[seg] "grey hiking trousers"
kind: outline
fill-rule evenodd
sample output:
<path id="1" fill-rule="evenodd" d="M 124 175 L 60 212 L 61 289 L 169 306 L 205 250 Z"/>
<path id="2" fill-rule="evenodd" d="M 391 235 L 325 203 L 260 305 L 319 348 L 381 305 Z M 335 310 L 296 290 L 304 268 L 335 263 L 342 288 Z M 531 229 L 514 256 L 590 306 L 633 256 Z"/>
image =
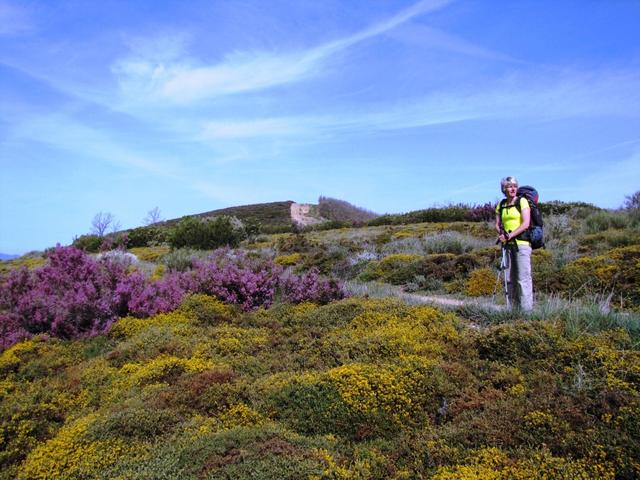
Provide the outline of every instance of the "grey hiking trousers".
<path id="1" fill-rule="evenodd" d="M 531 259 L 532 249 L 530 245 L 526 244 L 519 244 L 517 250 L 514 248 L 508 248 L 509 260 L 505 275 L 508 280 L 507 285 L 507 291 L 512 308 L 519 308 L 525 311 L 531 311 L 533 308 L 533 286 L 531 268 Z"/>

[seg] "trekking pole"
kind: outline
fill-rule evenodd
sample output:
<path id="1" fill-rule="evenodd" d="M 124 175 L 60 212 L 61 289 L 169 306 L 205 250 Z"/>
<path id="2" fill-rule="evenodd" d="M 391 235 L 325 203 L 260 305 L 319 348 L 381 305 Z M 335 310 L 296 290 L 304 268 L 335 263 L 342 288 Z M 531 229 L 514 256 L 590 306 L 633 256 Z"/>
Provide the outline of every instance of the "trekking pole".
<path id="1" fill-rule="evenodd" d="M 506 271 L 509 267 L 509 256 L 508 247 L 503 244 L 502 246 L 502 250 L 501 269 L 503 277 L 504 283 L 504 291 L 506 307 L 509 310 L 511 307 L 508 289 L 508 280 L 507 276 Z"/>
<path id="2" fill-rule="evenodd" d="M 508 279 L 505 271 L 509 268 L 509 257 L 508 246 L 504 242 L 501 246 L 501 261 L 500 265 L 498 269 L 498 275 L 496 280 L 496 284 L 494 290 L 493 301 L 495 304 L 495 297 L 500 280 L 500 276 L 504 277 L 503 278 L 504 286 L 503 286 L 505 298 L 506 308 L 510 310 L 510 301 L 508 293 Z M 504 235 L 507 235 L 503 228 L 500 232 Z M 496 244 L 500 242 L 497 240 Z"/>

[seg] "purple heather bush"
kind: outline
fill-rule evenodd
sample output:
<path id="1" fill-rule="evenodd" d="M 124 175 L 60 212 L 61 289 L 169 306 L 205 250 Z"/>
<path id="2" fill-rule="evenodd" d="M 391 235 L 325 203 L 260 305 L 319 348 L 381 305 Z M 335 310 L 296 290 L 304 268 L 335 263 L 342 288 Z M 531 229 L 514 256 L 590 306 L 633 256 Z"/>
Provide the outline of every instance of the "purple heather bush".
<path id="1" fill-rule="evenodd" d="M 227 249 L 216 250 L 206 261 L 196 261 L 192 269 L 185 272 L 171 271 L 159 280 L 153 281 L 140 271 L 129 272 L 130 265 L 123 256 L 104 256 L 96 260 L 77 248 L 56 246 L 47 253 L 48 261 L 44 266 L 30 271 L 25 268 L 12 271 L 0 279 L 0 348 L 5 348 L 33 334 L 48 334 L 62 338 L 75 338 L 100 334 L 108 330 L 117 317 L 125 315 L 145 317 L 176 309 L 188 293 L 203 293 L 215 296 L 225 302 L 239 305 L 245 310 L 271 306 L 279 289 L 284 300 L 297 303 L 308 301 L 323 304 L 346 296 L 344 287 L 338 282 L 321 278 L 316 268 L 300 276 L 285 272 L 271 261 L 252 259 L 245 254 Z"/>
<path id="2" fill-rule="evenodd" d="M 121 303 L 122 309 L 126 314 L 138 317 L 146 317 L 176 309 L 188 291 L 192 290 L 193 282 L 185 274 L 177 272 L 171 272 L 157 281 L 151 281 L 141 272 L 133 272 L 121 280 L 115 291 L 115 295 Z"/>
<path id="3" fill-rule="evenodd" d="M 18 315 L 11 313 L 6 314 L 4 313 L 0 313 L 0 351 L 1 351 L 17 343 L 30 337 L 32 335 L 21 327 L 20 323 L 20 319 Z"/>
<path id="4" fill-rule="evenodd" d="M 194 292 L 207 294 L 215 296 L 225 302 L 239 305 L 245 310 L 250 310 L 261 306 L 268 307 L 272 304 L 275 296 L 279 277 L 282 271 L 280 267 L 269 261 L 251 259 L 245 254 L 241 252 L 234 252 L 228 249 L 218 249 L 205 261 L 196 261 L 192 272 L 195 283 Z"/>
<path id="5" fill-rule="evenodd" d="M 289 274 L 281 277 L 280 284 L 282 292 L 283 300 L 293 303 L 311 302 L 321 304 L 326 304 L 334 300 L 347 297 L 348 295 L 343 283 L 332 279 L 324 279 L 320 277 L 319 270 L 314 267 L 307 272 L 301 275 Z"/>
<path id="6" fill-rule="evenodd" d="M 47 333 L 63 338 L 69 338 L 99 333 L 107 329 L 118 314 L 123 313 L 121 301 L 114 293 L 118 284 L 126 275 L 126 268 L 125 264 L 107 261 L 99 262 L 75 248 L 58 246 L 48 252 L 48 262 L 42 267 L 29 272 L 26 268 L 12 271 L 4 278 L 0 292 L 0 310 L 18 316 L 21 328 L 32 334 Z"/>

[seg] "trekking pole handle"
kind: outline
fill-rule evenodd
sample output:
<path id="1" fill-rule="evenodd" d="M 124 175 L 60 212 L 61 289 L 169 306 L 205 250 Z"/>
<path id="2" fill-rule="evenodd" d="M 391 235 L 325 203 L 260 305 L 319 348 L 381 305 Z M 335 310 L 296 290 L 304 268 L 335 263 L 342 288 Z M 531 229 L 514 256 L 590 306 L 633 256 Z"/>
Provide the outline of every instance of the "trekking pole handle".
<path id="1" fill-rule="evenodd" d="M 512 232 L 510 231 L 508 232 L 503 229 L 505 228 L 501 228 L 500 234 L 499 237 L 501 236 L 502 236 L 505 238 L 505 242 L 502 243 L 506 243 L 510 241 L 511 239 L 506 237 Z M 496 244 L 500 243 L 500 238 L 499 238 L 496 240 Z"/>

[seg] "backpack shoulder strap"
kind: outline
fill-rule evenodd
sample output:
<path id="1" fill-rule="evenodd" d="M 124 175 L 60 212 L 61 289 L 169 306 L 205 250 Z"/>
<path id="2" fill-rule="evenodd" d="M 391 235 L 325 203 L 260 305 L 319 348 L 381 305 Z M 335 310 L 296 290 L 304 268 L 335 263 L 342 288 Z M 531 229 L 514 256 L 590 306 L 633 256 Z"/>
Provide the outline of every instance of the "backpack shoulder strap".
<path id="1" fill-rule="evenodd" d="M 522 211 L 521 200 L 524 198 L 526 201 L 526 197 L 523 195 L 521 196 L 517 196 L 516 199 L 515 205 L 518 211 L 518 212 L 522 213 L 521 209 Z"/>
<path id="2" fill-rule="evenodd" d="M 511 206 L 507 205 L 507 199 L 502 199 L 499 205 L 500 213 L 506 208 L 511 208 L 509 207 L 515 206 L 520 213 L 521 211 L 520 201 L 523 197 L 522 196 L 518 196 L 517 195 L 515 204 Z"/>

